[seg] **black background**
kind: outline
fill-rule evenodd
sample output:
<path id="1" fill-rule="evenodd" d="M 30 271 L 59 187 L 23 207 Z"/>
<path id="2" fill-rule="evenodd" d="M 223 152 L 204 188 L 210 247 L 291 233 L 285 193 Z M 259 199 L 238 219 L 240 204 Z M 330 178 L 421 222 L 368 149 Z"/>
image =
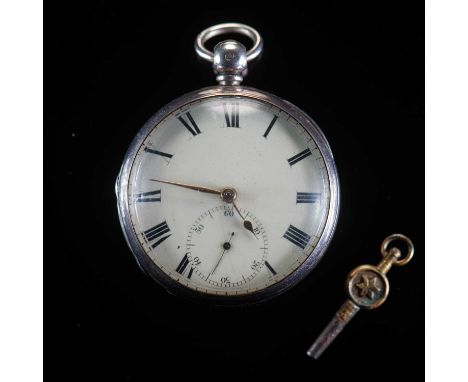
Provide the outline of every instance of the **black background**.
<path id="1" fill-rule="evenodd" d="M 46 337 L 49 376 L 69 381 L 137 381 L 162 379 L 160 373 L 171 372 L 175 379 L 183 375 L 220 380 L 228 377 L 271 376 L 285 375 L 295 381 L 301 372 L 318 381 L 342 375 L 361 380 L 378 372 L 378 380 L 399 380 L 411 375 L 423 377 L 424 321 L 424 222 L 423 143 L 424 131 L 423 2 L 408 2 L 377 7 L 375 2 L 348 2 L 326 1 L 307 6 L 246 3 L 234 7 L 199 2 L 191 6 L 175 2 L 170 6 L 98 1 L 89 4 L 64 2 L 46 8 L 46 46 L 49 50 L 46 77 L 46 216 L 49 227 L 46 249 Z M 199 31 L 218 22 L 241 21 L 258 29 L 264 37 L 265 51 L 260 61 L 252 65 L 244 84 L 268 91 L 295 103 L 315 119 L 331 143 L 340 176 L 342 205 L 337 231 L 325 258 L 304 282 L 284 295 L 262 305 L 235 309 L 222 309 L 196 304 L 171 296 L 139 270 L 122 235 L 117 216 L 114 183 L 128 145 L 143 123 L 164 104 L 189 91 L 216 84 L 209 64 L 197 60 L 192 42 Z M 384 236 L 398 231 L 412 238 L 417 248 L 414 260 L 407 267 L 393 269 L 389 276 L 392 287 L 389 299 L 380 309 L 359 314 L 318 362 L 307 358 L 305 351 L 344 300 L 343 282 L 348 272 L 357 265 L 380 261 L 379 247 Z"/>

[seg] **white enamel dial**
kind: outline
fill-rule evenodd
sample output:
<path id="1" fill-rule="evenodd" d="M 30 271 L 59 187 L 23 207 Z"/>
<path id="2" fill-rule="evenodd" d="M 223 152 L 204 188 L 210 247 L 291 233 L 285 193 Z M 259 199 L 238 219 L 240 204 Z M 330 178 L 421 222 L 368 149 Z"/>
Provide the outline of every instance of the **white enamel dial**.
<path id="1" fill-rule="evenodd" d="M 149 131 L 139 147 L 131 165 L 128 184 L 128 211 L 133 232 L 149 259 L 172 280 L 198 292 L 221 295 L 243 295 L 262 290 L 290 276 L 310 256 L 322 235 L 328 218 L 330 206 L 330 183 L 323 155 L 306 129 L 289 114 L 267 102 L 245 97 L 217 96 L 191 102 L 171 113 Z M 214 193 L 201 192 L 183 185 L 219 191 L 229 188 L 237 194 L 234 204 Z"/>

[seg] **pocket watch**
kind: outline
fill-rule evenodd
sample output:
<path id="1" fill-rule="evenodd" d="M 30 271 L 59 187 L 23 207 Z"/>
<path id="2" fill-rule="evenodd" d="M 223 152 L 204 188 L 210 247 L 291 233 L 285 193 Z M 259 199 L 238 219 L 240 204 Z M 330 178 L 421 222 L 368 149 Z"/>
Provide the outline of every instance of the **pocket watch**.
<path id="1" fill-rule="evenodd" d="M 322 258 L 334 233 L 339 211 L 339 186 L 336 167 L 328 142 L 316 123 L 298 107 L 270 93 L 240 85 L 247 72 L 248 62 L 258 57 L 263 50 L 263 40 L 256 30 L 244 24 L 228 23 L 211 27 L 198 34 L 195 43 L 196 54 L 212 63 L 218 84 L 183 95 L 160 109 L 142 127 L 128 149 L 116 183 L 119 218 L 127 242 L 142 270 L 173 294 L 219 304 L 260 302 L 278 295 L 304 279 Z M 253 47 L 249 50 L 235 40 L 221 41 L 211 53 L 205 46 L 207 40 L 226 33 L 243 34 L 253 41 Z"/>

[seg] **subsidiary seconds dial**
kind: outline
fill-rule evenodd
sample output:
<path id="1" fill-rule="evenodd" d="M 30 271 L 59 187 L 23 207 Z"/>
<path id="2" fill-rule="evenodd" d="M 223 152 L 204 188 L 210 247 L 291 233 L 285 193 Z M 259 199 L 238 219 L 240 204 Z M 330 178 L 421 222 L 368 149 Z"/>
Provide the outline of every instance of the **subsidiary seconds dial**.
<path id="1" fill-rule="evenodd" d="M 211 209 L 205 212 L 193 223 L 188 234 L 186 245 L 186 263 L 180 266 L 187 265 L 187 274 L 193 272 L 203 280 L 215 287 L 234 288 L 239 287 L 252 281 L 264 268 L 269 266 L 267 261 L 268 249 L 268 237 L 262 224 L 251 212 L 243 209 L 235 210 L 234 206 L 225 204 Z M 244 217 L 252 226 L 252 230 L 245 229 Z"/>

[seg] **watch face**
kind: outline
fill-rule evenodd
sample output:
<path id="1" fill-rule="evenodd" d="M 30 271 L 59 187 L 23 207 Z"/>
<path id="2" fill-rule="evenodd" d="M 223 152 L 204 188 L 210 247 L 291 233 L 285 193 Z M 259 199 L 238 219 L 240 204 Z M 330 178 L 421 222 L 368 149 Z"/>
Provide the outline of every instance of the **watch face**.
<path id="1" fill-rule="evenodd" d="M 217 96 L 192 101 L 165 115 L 141 138 L 130 163 L 124 203 L 128 206 L 128 230 L 139 244 L 141 253 L 165 279 L 204 294 L 230 296 L 253 294 L 283 281 L 299 270 L 304 262 L 315 263 L 309 257 L 321 255 L 314 252 L 329 220 L 330 210 L 331 184 L 324 154 L 307 129 L 287 112 L 264 100 L 232 96 Z"/>

